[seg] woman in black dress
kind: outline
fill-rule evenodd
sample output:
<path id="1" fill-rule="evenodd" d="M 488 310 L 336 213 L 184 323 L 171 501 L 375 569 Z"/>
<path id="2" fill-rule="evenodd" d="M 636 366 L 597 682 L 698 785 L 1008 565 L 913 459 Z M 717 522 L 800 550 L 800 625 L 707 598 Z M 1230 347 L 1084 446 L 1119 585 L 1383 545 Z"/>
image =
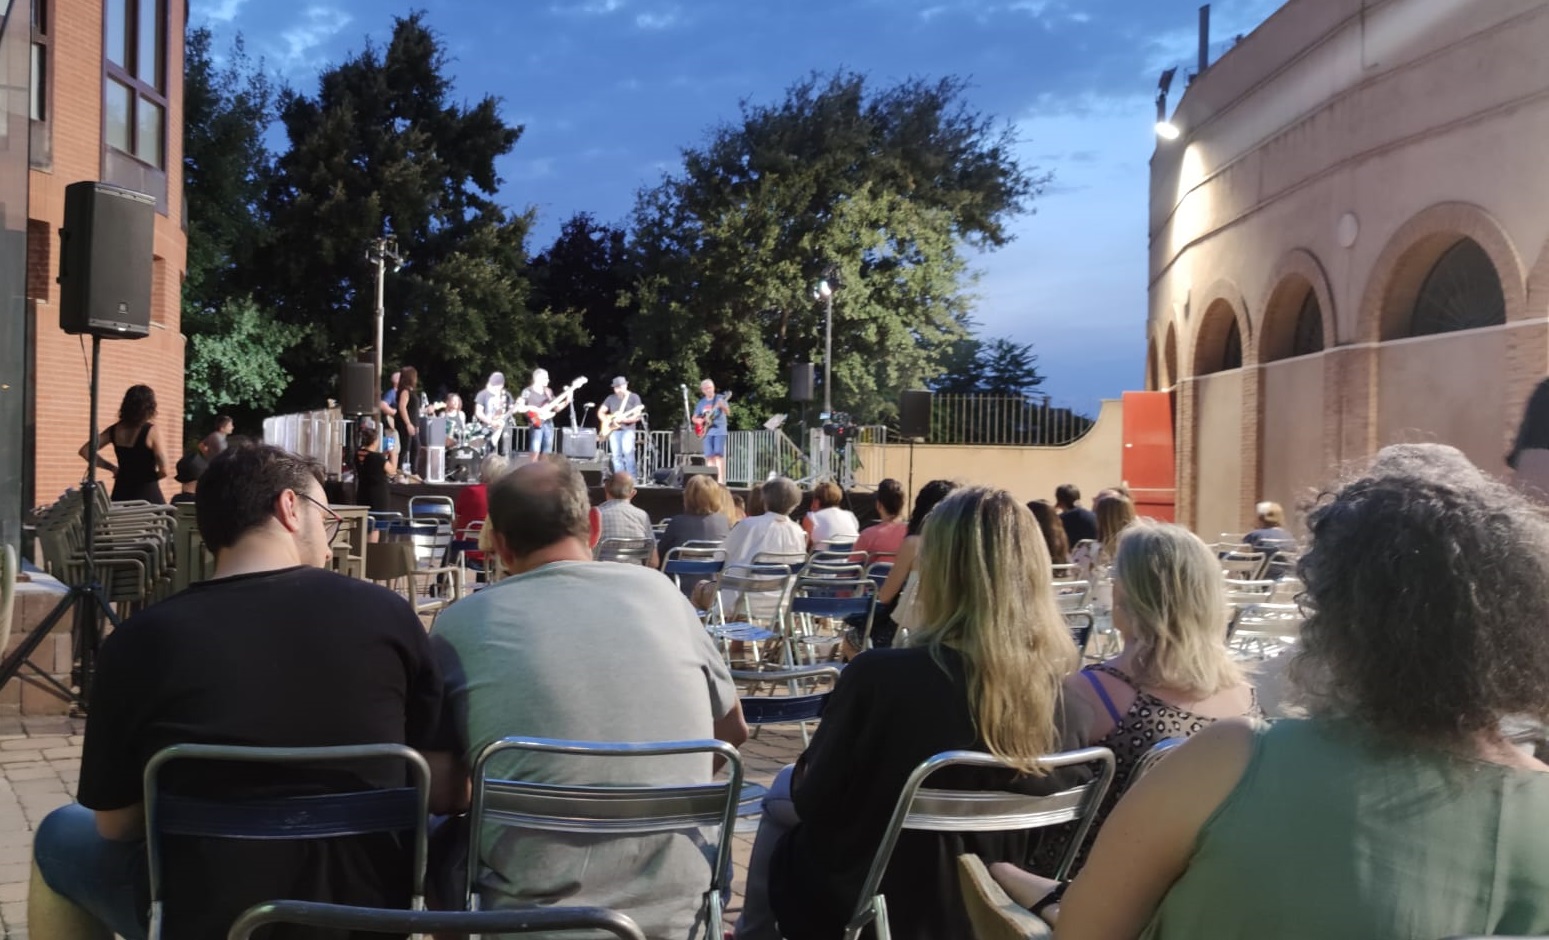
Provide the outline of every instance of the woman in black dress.
<path id="1" fill-rule="evenodd" d="M 421 392 L 418 386 L 417 368 L 405 365 L 400 371 L 397 400 L 397 422 L 402 431 L 401 435 L 405 472 L 424 474 L 419 455 L 420 449 L 418 421 L 422 410 Z"/>
<path id="2" fill-rule="evenodd" d="M 356 499 L 358 503 L 368 506 L 370 511 L 385 512 L 390 510 L 390 500 L 389 480 L 396 472 L 396 456 L 381 453 L 378 433 L 375 428 L 362 428 L 359 433 L 359 446 L 355 454 L 354 463 L 356 478 Z"/>
<path id="3" fill-rule="evenodd" d="M 152 422 L 157 414 L 157 404 L 154 391 L 148 385 L 134 385 L 127 390 L 121 404 L 118 421 L 99 432 L 95 441 L 83 445 L 79 452 L 83 460 L 96 460 L 98 466 L 116 475 L 110 497 L 112 501 L 142 500 L 158 504 L 165 503 L 158 481 L 167 476 L 170 464 L 158 432 Z M 110 444 L 114 447 L 116 464 L 98 456 L 99 451 Z"/>

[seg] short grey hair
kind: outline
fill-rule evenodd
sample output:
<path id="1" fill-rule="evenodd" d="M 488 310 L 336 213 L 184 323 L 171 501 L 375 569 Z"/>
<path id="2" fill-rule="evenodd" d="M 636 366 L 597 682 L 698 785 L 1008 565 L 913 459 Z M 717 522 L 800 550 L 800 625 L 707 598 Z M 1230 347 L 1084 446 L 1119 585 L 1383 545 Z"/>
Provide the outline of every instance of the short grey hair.
<path id="1" fill-rule="evenodd" d="M 573 537 L 585 544 L 590 541 L 590 501 L 582 475 L 567 463 L 536 461 L 519 467 L 499 478 L 489 489 L 489 523 L 503 538 L 513 553 L 522 556 Z"/>
<path id="2" fill-rule="evenodd" d="M 1298 563 L 1308 614 L 1291 674 L 1306 704 L 1316 713 L 1346 716 L 1390 737 L 1430 743 L 1463 744 L 1476 735 L 1497 733 L 1500 718 L 1511 713 L 1549 721 L 1549 548 L 1549 518 L 1526 497 L 1478 469 L 1457 449 L 1432 443 L 1385 447 L 1366 473 L 1324 494 L 1309 514 L 1310 547 Z"/>
<path id="3" fill-rule="evenodd" d="M 496 453 L 487 455 L 481 460 L 479 468 L 479 481 L 486 485 L 492 483 L 507 472 L 510 468 L 510 462 L 507 457 Z"/>
<path id="4" fill-rule="evenodd" d="M 635 479 L 626 471 L 618 471 L 611 475 L 604 487 L 607 496 L 611 499 L 626 499 L 636 492 Z"/>
<path id="5" fill-rule="evenodd" d="M 766 512 L 771 512 L 781 515 L 788 515 L 799 505 L 801 498 L 801 491 L 793 481 L 786 477 L 780 476 L 764 483 L 762 487 L 763 500 Z"/>

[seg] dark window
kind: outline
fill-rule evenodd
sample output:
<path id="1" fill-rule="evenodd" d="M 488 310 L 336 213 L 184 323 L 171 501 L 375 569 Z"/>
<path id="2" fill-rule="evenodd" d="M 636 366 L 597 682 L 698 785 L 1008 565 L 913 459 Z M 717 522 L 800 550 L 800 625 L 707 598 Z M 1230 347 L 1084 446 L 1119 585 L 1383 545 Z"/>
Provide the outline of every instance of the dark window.
<path id="1" fill-rule="evenodd" d="M 1221 370 L 1229 370 L 1241 368 L 1243 362 L 1242 341 L 1237 319 L 1233 316 L 1230 322 L 1224 346 Z"/>
<path id="2" fill-rule="evenodd" d="M 51 92 L 50 13 L 50 0 L 30 0 L 31 37 L 30 64 L 30 90 L 28 102 L 28 114 L 30 121 L 30 165 L 44 169 L 51 168 L 51 136 L 49 130 Z"/>
<path id="3" fill-rule="evenodd" d="M 1488 255 L 1478 243 L 1470 239 L 1462 239 L 1442 254 L 1430 271 L 1421 287 L 1412 316 L 1410 336 L 1424 336 L 1503 324 L 1505 320 L 1505 301 L 1501 281 Z"/>
<path id="4" fill-rule="evenodd" d="M 1292 357 L 1306 355 L 1322 351 L 1324 347 L 1322 312 L 1315 291 L 1309 288 L 1297 314 L 1291 352 Z"/>
<path id="5" fill-rule="evenodd" d="M 105 0 L 105 37 L 104 140 L 108 146 L 155 168 L 164 170 L 167 102 L 166 95 L 166 66 L 167 32 L 166 0 Z"/>

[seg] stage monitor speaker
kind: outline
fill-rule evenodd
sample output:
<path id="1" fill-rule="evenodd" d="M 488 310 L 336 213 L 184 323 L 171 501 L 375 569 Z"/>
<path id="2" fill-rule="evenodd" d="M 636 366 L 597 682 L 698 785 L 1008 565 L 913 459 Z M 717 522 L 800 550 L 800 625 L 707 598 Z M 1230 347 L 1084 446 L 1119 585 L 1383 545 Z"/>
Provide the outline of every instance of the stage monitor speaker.
<path id="1" fill-rule="evenodd" d="M 704 441 L 690 429 L 685 428 L 679 430 L 678 439 L 678 454 L 683 455 L 704 454 Z"/>
<path id="2" fill-rule="evenodd" d="M 699 475 L 708 475 L 714 478 L 717 472 L 715 467 L 704 465 L 684 465 L 680 469 L 686 483 L 688 477 Z"/>
<path id="3" fill-rule="evenodd" d="M 343 413 L 347 415 L 367 415 L 376 413 L 378 398 L 375 387 L 375 370 L 374 363 L 347 362 L 343 366 L 340 377 L 339 396 Z"/>
<path id="4" fill-rule="evenodd" d="M 906 390 L 902 392 L 900 404 L 900 436 L 912 439 L 926 439 L 930 436 L 932 392 L 924 390 Z"/>
<path id="5" fill-rule="evenodd" d="M 445 448 L 447 443 L 447 419 L 443 417 L 431 416 L 427 416 L 419 418 L 419 425 L 420 443 L 422 447 L 438 447 Z"/>
<path id="6" fill-rule="evenodd" d="M 793 363 L 791 367 L 790 386 L 790 400 L 798 402 L 807 402 L 813 400 L 814 394 L 814 365 L 810 363 Z"/>
<path id="7" fill-rule="evenodd" d="M 587 460 L 592 460 L 596 458 L 598 449 L 598 432 L 594 429 L 580 429 L 574 430 L 564 429 L 562 433 L 562 451 L 565 457 Z"/>
<path id="8" fill-rule="evenodd" d="M 154 197 L 102 183 L 83 181 L 66 186 L 60 252 L 60 326 L 66 333 L 91 335 L 107 339 L 137 339 L 148 335 L 150 327 L 155 205 Z"/>

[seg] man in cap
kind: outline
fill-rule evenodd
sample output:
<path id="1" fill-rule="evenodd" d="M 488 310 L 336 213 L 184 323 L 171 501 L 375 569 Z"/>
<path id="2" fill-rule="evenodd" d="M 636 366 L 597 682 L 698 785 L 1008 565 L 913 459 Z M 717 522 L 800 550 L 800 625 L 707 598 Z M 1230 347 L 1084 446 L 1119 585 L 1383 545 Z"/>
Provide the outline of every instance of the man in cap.
<path id="1" fill-rule="evenodd" d="M 503 372 L 491 372 L 485 389 L 478 393 L 475 398 L 475 420 L 489 428 L 495 449 L 503 455 L 509 453 L 508 435 L 504 433 L 512 402 L 510 395 L 506 392 Z"/>
<path id="2" fill-rule="evenodd" d="M 636 426 L 644 415 L 644 407 L 639 396 L 629 391 L 626 377 L 618 376 L 612 380 L 612 392 L 599 407 L 599 422 L 608 442 L 611 465 L 614 473 L 628 473 L 632 479 L 636 477 L 637 467 L 635 446 Z"/>

